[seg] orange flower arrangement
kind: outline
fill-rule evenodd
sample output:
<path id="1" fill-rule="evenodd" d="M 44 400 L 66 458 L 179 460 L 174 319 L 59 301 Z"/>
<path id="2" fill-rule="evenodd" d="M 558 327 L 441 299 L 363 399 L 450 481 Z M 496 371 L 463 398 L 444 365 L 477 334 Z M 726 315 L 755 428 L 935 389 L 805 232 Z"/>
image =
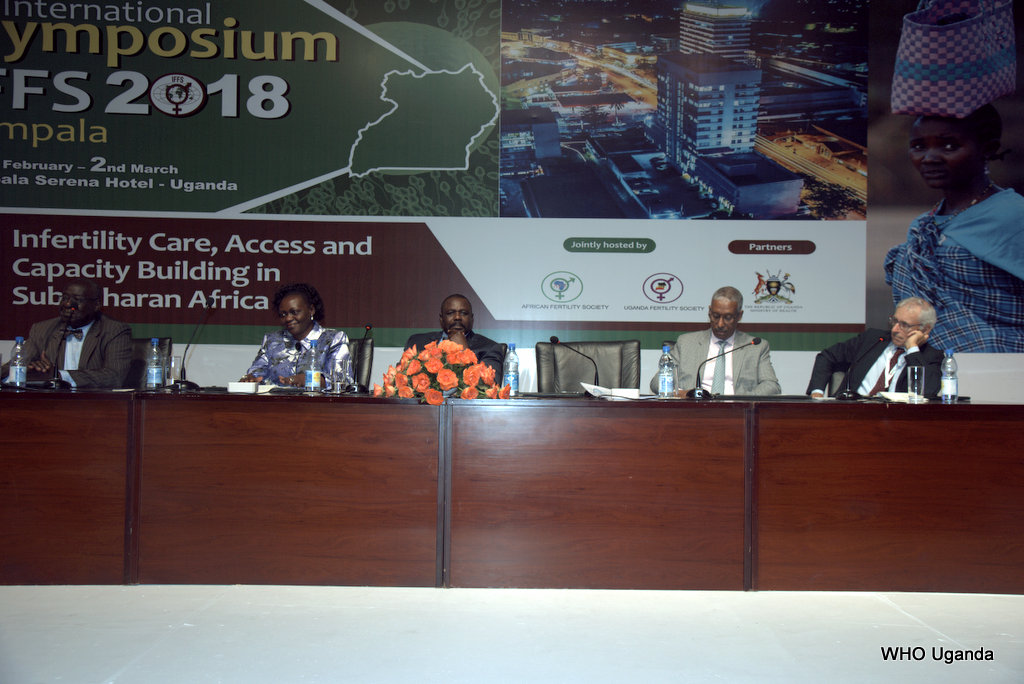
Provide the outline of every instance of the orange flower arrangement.
<path id="1" fill-rule="evenodd" d="M 374 384 L 374 396 L 410 398 L 417 397 L 427 404 L 440 405 L 447 393 L 463 399 L 475 399 L 480 397 L 505 399 L 509 397 L 509 386 L 499 387 L 495 382 L 495 369 L 478 362 L 475 353 L 450 340 L 442 340 L 438 342 L 429 342 L 421 352 L 414 346 L 404 351 L 397 366 L 390 366 L 382 378 L 383 385 Z"/>

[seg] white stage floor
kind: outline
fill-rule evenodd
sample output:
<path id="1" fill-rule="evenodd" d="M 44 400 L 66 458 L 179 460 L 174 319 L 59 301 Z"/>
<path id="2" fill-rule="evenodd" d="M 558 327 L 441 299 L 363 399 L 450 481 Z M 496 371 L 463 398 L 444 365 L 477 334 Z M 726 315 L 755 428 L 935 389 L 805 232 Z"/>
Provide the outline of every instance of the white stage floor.
<path id="1" fill-rule="evenodd" d="M 952 594 L 773 592 L 760 593 L 551 590 L 501 590 L 248 586 L 0 587 L 0 680 L 3 684 L 70 683 L 169 683 L 414 682 L 893 682 L 1024 683 L 1024 596 Z M 945 662 L 934 658 L 969 654 L 992 659 Z M 885 660 L 885 648 L 905 649 L 903 661 Z"/>

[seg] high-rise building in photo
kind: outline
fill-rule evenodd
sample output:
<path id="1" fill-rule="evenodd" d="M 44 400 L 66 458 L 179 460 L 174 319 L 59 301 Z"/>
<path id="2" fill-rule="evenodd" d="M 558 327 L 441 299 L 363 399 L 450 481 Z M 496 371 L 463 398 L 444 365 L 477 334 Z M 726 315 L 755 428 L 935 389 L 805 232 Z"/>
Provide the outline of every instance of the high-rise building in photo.
<path id="1" fill-rule="evenodd" d="M 716 2 L 686 3 L 680 16 L 679 51 L 685 54 L 712 54 L 728 60 L 745 60 L 750 43 L 751 25 L 749 11 L 744 7 L 724 5 Z"/>

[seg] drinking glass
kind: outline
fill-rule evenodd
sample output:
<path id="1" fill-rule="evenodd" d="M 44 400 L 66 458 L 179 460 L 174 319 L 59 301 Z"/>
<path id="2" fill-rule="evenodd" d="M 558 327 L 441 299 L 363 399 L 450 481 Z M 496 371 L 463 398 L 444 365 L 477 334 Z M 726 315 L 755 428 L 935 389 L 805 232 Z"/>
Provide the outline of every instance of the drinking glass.
<path id="1" fill-rule="evenodd" d="M 331 369 L 330 383 L 330 387 L 328 391 L 331 394 L 340 394 L 348 391 L 353 383 L 351 357 L 333 365 Z"/>
<path id="2" fill-rule="evenodd" d="M 181 372 L 183 360 L 182 356 L 178 355 L 174 355 L 168 358 L 167 379 L 167 383 L 171 384 L 181 380 Z"/>
<path id="3" fill-rule="evenodd" d="M 907 366 L 908 395 L 908 402 L 917 404 L 926 402 L 925 395 L 925 366 Z"/>

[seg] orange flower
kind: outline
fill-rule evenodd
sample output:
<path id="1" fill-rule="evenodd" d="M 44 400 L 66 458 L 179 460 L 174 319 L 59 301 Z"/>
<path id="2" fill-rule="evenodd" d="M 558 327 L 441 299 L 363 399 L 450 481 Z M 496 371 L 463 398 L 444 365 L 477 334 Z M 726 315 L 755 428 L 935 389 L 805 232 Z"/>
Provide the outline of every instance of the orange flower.
<path id="1" fill-rule="evenodd" d="M 493 385 L 495 380 L 495 371 L 493 367 L 482 364 L 478 364 L 481 380 L 486 384 Z"/>
<path id="2" fill-rule="evenodd" d="M 436 374 L 440 372 L 444 366 L 443 362 L 438 358 L 429 357 L 429 358 L 424 360 L 424 366 L 429 373 Z"/>
<path id="3" fill-rule="evenodd" d="M 408 349 L 404 350 L 401 358 L 400 363 L 403 363 L 412 359 L 416 356 L 418 352 L 416 345 L 414 345 Z"/>
<path id="4" fill-rule="evenodd" d="M 456 375 L 450 368 L 443 368 L 437 372 L 436 379 L 442 390 L 448 390 L 456 387 L 459 383 L 458 377 Z"/>
<path id="5" fill-rule="evenodd" d="M 381 397 L 384 391 L 381 385 L 375 383 L 374 386 L 373 397 Z"/>
<path id="6" fill-rule="evenodd" d="M 461 393 L 460 397 L 463 399 L 475 399 L 479 396 L 479 392 L 475 386 L 467 386 Z"/>
<path id="7" fill-rule="evenodd" d="M 499 399 L 508 399 L 510 396 L 510 385 L 506 385 L 499 391 Z"/>
<path id="8" fill-rule="evenodd" d="M 429 389 L 424 392 L 424 398 L 427 404 L 434 405 L 440 405 L 443 401 L 443 395 L 437 390 L 433 389 Z"/>
<path id="9" fill-rule="evenodd" d="M 394 386 L 392 385 L 386 385 L 385 388 L 385 393 L 387 397 L 392 397 L 394 396 L 396 391 Z"/>
<path id="10" fill-rule="evenodd" d="M 463 348 L 462 346 L 449 339 L 444 339 L 439 341 L 438 347 L 441 352 L 449 353 L 449 354 L 457 351 Z"/>
<path id="11" fill-rule="evenodd" d="M 398 388 L 398 396 L 402 398 L 414 398 L 414 393 L 412 387 L 406 385 Z"/>
<path id="12" fill-rule="evenodd" d="M 417 359 L 412 359 L 405 370 L 406 374 L 410 376 L 410 377 L 420 372 L 422 365 Z"/>
<path id="13" fill-rule="evenodd" d="M 401 374 L 396 375 L 395 382 L 396 387 L 400 389 L 409 385 L 409 378 L 407 375 L 399 373 Z"/>
<path id="14" fill-rule="evenodd" d="M 485 391 L 485 396 L 490 399 L 496 398 L 499 390 L 496 386 L 490 385 Z"/>
<path id="15" fill-rule="evenodd" d="M 470 387 L 475 387 L 478 383 L 480 379 L 480 373 L 478 365 L 473 365 L 463 369 L 462 376 L 463 382 Z"/>
<path id="16" fill-rule="evenodd" d="M 412 388 L 417 392 L 422 393 L 430 388 L 431 381 L 429 376 L 424 373 L 420 373 L 412 377 L 411 381 L 412 383 Z"/>
<path id="17" fill-rule="evenodd" d="M 474 352 L 467 348 L 462 348 L 454 355 L 455 359 L 454 362 L 460 365 L 471 365 L 477 363 L 477 358 Z"/>

